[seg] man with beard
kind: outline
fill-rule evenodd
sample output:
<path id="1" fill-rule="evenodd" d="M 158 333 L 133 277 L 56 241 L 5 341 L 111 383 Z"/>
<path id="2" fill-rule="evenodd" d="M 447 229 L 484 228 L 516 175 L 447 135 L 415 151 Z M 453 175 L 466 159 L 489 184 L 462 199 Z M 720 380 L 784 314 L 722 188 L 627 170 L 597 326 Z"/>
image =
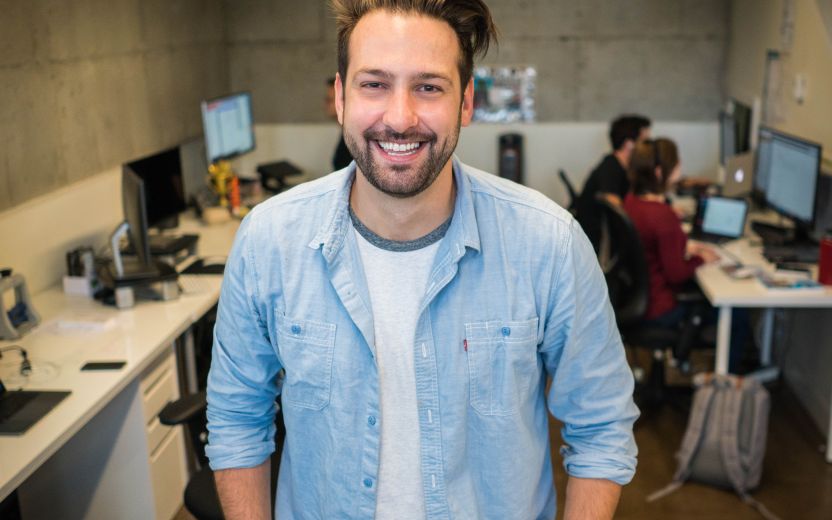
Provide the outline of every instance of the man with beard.
<path id="1" fill-rule="evenodd" d="M 569 214 L 541 194 L 466 166 L 453 157 L 461 126 L 469 125 L 473 110 L 473 56 L 485 53 L 497 30 L 482 0 L 332 0 L 338 31 L 337 113 L 356 166 L 288 191 L 255 208 L 242 224 L 227 265 L 220 303 L 208 392 L 209 445 L 207 451 L 227 518 L 269 518 L 269 455 L 274 449 L 274 398 L 280 392 L 287 435 L 282 456 L 275 511 L 278 518 L 488 518 L 511 519 L 554 518 L 556 508 L 550 455 L 547 409 L 563 422 L 564 462 L 568 477 L 565 518 L 612 518 L 622 486 L 634 476 L 636 450 L 631 427 L 638 414 L 631 397 L 633 385 L 602 276 L 588 241 Z"/>

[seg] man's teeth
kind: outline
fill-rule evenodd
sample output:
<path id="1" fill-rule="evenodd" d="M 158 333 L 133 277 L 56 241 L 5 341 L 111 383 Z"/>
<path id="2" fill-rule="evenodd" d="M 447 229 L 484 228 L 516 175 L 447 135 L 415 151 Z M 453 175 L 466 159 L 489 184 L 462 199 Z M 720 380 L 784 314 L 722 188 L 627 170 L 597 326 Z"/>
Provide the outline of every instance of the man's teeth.
<path id="1" fill-rule="evenodd" d="M 387 152 L 400 153 L 411 153 L 420 147 L 421 143 L 419 142 L 407 143 L 403 143 L 383 142 L 379 141 L 380 147 Z"/>

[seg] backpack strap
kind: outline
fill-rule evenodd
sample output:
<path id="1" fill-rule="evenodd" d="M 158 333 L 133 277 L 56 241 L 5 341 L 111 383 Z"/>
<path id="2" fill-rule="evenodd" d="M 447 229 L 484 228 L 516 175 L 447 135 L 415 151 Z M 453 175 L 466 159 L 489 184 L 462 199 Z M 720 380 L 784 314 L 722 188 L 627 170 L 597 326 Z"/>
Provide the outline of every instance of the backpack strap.
<path id="1" fill-rule="evenodd" d="M 678 462 L 678 467 L 673 479 L 676 481 L 683 481 L 687 479 L 690 472 L 690 463 L 700 444 L 704 432 L 703 428 L 705 420 L 709 413 L 715 394 L 715 389 L 712 383 L 699 388 L 695 394 L 689 421 L 683 439 L 682 444 L 676 455 Z"/>
<path id="2" fill-rule="evenodd" d="M 763 504 L 747 494 L 744 496 L 742 496 L 742 500 L 747 504 L 755 509 L 761 516 L 767 520 L 782 520 L 777 515 L 772 512 Z"/>
<path id="3" fill-rule="evenodd" d="M 678 466 L 672 481 L 666 486 L 654 492 L 647 497 L 647 502 L 653 502 L 679 489 L 690 473 L 690 463 L 700 444 L 703 434 L 703 427 L 714 397 L 714 387 L 712 382 L 698 388 L 695 393 L 689 420 L 683 439 L 682 444 L 676 455 Z"/>
<path id="4" fill-rule="evenodd" d="M 749 495 L 743 476 L 743 468 L 739 448 L 739 425 L 743 398 L 746 390 L 745 382 L 736 388 L 726 387 L 722 393 L 724 398 L 722 423 L 723 427 L 720 438 L 720 447 L 722 454 L 724 468 L 736 492 L 744 502 L 755 509 L 767 520 L 779 520 L 779 518 L 761 503 Z"/>

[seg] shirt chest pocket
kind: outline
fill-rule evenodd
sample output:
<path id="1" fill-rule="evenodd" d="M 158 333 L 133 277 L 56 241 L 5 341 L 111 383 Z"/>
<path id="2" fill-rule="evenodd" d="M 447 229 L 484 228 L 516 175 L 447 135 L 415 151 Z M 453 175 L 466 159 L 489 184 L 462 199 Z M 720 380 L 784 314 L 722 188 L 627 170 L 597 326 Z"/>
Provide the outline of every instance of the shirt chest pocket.
<path id="1" fill-rule="evenodd" d="M 293 319 L 279 314 L 277 318 L 278 347 L 286 374 L 281 393 L 282 404 L 315 410 L 321 410 L 329 404 L 331 389 L 336 325 L 310 320 Z"/>
<path id="2" fill-rule="evenodd" d="M 466 335 L 466 346 L 470 383 L 470 404 L 480 415 L 507 415 L 516 413 L 520 405 L 532 397 L 540 379 L 537 355 L 537 333 L 538 317 L 530 320 L 520 321 L 505 321 L 497 320 L 467 323 L 465 327 Z"/>

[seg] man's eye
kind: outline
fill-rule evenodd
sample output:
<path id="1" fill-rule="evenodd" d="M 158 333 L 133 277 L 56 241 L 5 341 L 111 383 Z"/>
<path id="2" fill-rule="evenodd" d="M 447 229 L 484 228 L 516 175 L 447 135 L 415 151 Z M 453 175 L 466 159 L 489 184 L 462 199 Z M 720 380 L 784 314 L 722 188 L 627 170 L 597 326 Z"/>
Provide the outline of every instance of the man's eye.
<path id="1" fill-rule="evenodd" d="M 379 82 L 367 82 L 362 85 L 366 88 L 375 89 L 382 88 L 383 84 Z"/>
<path id="2" fill-rule="evenodd" d="M 422 85 L 420 88 L 422 91 L 430 93 L 441 92 L 441 88 L 435 85 Z"/>

